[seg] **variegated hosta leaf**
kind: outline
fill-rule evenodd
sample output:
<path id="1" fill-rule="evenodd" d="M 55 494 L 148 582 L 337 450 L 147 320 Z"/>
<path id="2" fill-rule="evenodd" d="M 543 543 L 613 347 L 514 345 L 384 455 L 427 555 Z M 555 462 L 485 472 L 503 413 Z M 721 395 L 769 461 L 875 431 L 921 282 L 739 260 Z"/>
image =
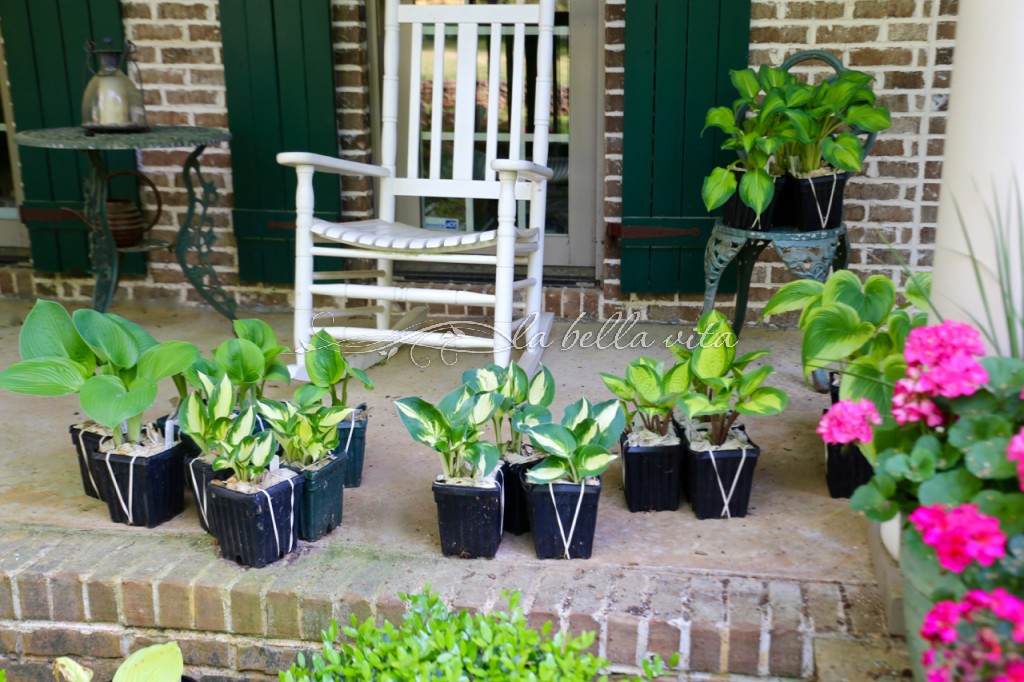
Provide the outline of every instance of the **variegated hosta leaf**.
<path id="1" fill-rule="evenodd" d="M 500 455 L 498 448 L 492 443 L 485 441 L 479 441 L 470 444 L 465 451 L 465 460 L 469 466 L 471 476 L 476 479 L 482 478 L 488 475 L 498 466 Z"/>
<path id="2" fill-rule="evenodd" d="M 254 441 L 253 447 L 251 455 L 250 466 L 263 468 L 268 465 L 274 454 L 275 441 L 271 432 L 263 432 L 251 437 Z"/>
<path id="3" fill-rule="evenodd" d="M 735 407 L 736 411 L 742 414 L 765 416 L 781 413 L 785 408 L 788 402 L 788 395 L 780 389 L 772 387 L 760 387 L 752 393 L 747 400 L 738 402 Z"/>
<path id="4" fill-rule="evenodd" d="M 659 376 L 653 367 L 647 365 L 634 362 L 627 367 L 626 378 L 635 390 L 642 404 L 653 404 L 658 403 L 663 393 Z"/>
<path id="5" fill-rule="evenodd" d="M 497 365 L 492 364 L 485 367 L 469 370 L 463 373 L 462 378 L 462 382 L 474 393 L 479 393 L 491 391 L 497 391 L 503 387 L 507 380 L 507 374 L 505 369 Z"/>
<path id="6" fill-rule="evenodd" d="M 536 449 L 557 457 L 570 458 L 577 446 L 575 438 L 571 432 L 563 426 L 556 424 L 542 424 L 530 428 L 527 432 L 533 445 Z"/>
<path id="7" fill-rule="evenodd" d="M 703 332 L 699 343 L 693 354 L 690 365 L 693 374 L 696 378 L 706 382 L 709 378 L 716 378 L 724 376 L 730 370 L 735 354 L 736 337 L 727 321 L 721 320 Z"/>
<path id="8" fill-rule="evenodd" d="M 209 396 L 214 391 L 215 383 L 212 377 L 204 372 L 196 370 L 195 375 L 201 385 L 201 388 L 205 395 Z"/>
<path id="9" fill-rule="evenodd" d="M 599 435 L 599 426 L 594 420 L 588 418 L 577 424 L 572 430 L 573 435 L 578 444 L 589 443 Z"/>
<path id="10" fill-rule="evenodd" d="M 401 420 L 414 440 L 432 448 L 436 448 L 442 440 L 448 436 L 449 430 L 449 425 L 443 414 L 437 408 L 418 397 L 410 397 L 395 401 Z"/>
<path id="11" fill-rule="evenodd" d="M 233 385 L 225 373 L 220 379 L 209 395 L 208 413 L 211 418 L 215 419 L 229 417 L 235 405 L 236 398 Z"/>
<path id="12" fill-rule="evenodd" d="M 533 405 L 537 405 L 546 408 L 550 407 L 555 395 L 555 381 L 552 373 L 546 366 L 541 365 L 538 371 L 530 381 L 528 395 L 528 402 Z"/>
<path id="13" fill-rule="evenodd" d="M 187 395 L 179 408 L 178 419 L 180 427 L 185 433 L 191 436 L 202 436 L 206 431 L 208 424 L 205 408 L 198 393 L 193 392 Z"/>
<path id="14" fill-rule="evenodd" d="M 283 424 L 288 421 L 289 413 L 284 403 L 275 400 L 265 399 L 258 401 L 257 406 L 260 414 L 269 421 Z"/>
<path id="15" fill-rule="evenodd" d="M 595 444 L 607 448 L 612 447 L 618 440 L 626 425 L 626 418 L 620 402 L 616 400 L 610 400 L 591 406 L 591 418 L 596 422 L 598 429 L 593 438 L 586 443 Z"/>
<path id="16" fill-rule="evenodd" d="M 519 408 L 513 413 L 511 422 L 512 428 L 518 432 L 523 433 L 530 427 L 545 423 L 550 423 L 551 419 L 551 414 L 546 408 L 536 405 L 528 404 Z"/>
<path id="17" fill-rule="evenodd" d="M 682 363 L 676 365 L 665 374 L 663 381 L 665 393 L 671 395 L 678 395 L 689 391 L 691 383 L 691 373 L 689 363 Z"/>
<path id="18" fill-rule="evenodd" d="M 591 405 L 586 398 L 582 398 L 566 407 L 561 424 L 568 429 L 572 430 L 584 420 L 589 418 Z"/>
<path id="19" fill-rule="evenodd" d="M 636 392 L 626 379 L 606 373 L 600 373 L 601 378 L 608 389 L 620 399 L 632 402 L 636 396 Z"/>
<path id="20" fill-rule="evenodd" d="M 446 419 L 451 423 L 462 420 L 470 405 L 470 398 L 474 395 L 470 388 L 465 385 L 463 385 L 448 394 L 442 398 L 437 407 L 441 414 L 445 415 Z"/>
<path id="21" fill-rule="evenodd" d="M 355 410 L 347 407 L 327 408 L 320 420 L 320 424 L 324 427 L 334 427 L 349 417 Z"/>
<path id="22" fill-rule="evenodd" d="M 470 425 L 477 426 L 488 422 L 503 402 L 503 396 L 496 393 L 485 393 L 474 396 L 471 400 L 472 406 L 467 415 L 467 420 Z"/>
<path id="23" fill-rule="evenodd" d="M 525 371 L 519 365 L 512 363 L 508 369 L 506 382 L 502 388 L 502 393 L 512 399 L 513 403 L 518 405 L 527 401 L 529 393 L 529 379 Z"/>
<path id="24" fill-rule="evenodd" d="M 122 663 L 114 677 L 113 682 L 176 682 L 180 680 L 183 674 L 183 658 L 178 644 L 172 641 L 164 644 L 152 645 L 136 651 Z"/>
<path id="25" fill-rule="evenodd" d="M 251 435 L 255 424 L 255 413 L 252 407 L 248 407 L 233 420 L 224 437 L 226 443 L 232 445 L 237 445 L 241 443 L 245 437 Z"/>
<path id="26" fill-rule="evenodd" d="M 715 407 L 705 394 L 694 392 L 683 397 L 680 401 L 680 406 L 691 420 L 705 415 L 716 414 L 717 412 Z"/>
<path id="27" fill-rule="evenodd" d="M 564 460 L 548 457 L 526 472 L 527 479 L 534 484 L 543 484 L 567 477 L 569 472 L 567 464 Z"/>
<path id="28" fill-rule="evenodd" d="M 617 457 L 609 452 L 605 448 L 598 445 L 585 445 L 578 450 L 575 456 L 577 473 L 582 477 L 601 475 L 607 468 Z"/>

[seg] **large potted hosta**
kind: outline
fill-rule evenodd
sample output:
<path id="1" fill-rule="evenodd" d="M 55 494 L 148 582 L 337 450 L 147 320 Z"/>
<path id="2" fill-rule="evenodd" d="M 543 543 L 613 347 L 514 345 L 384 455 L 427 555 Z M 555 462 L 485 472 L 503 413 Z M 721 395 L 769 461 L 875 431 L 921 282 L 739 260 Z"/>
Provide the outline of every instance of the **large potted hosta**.
<path id="1" fill-rule="evenodd" d="M 256 409 L 247 406 L 234 420 L 222 439 L 213 445 L 217 455 L 212 464 L 214 471 L 230 469 L 233 473 L 228 479 L 207 482 L 211 528 L 220 545 L 222 556 L 246 566 L 260 568 L 283 557 L 297 548 L 299 518 L 304 479 L 290 469 L 282 468 L 271 471 L 269 466 L 275 454 L 277 444 L 271 431 L 253 432 L 256 422 Z"/>
<path id="2" fill-rule="evenodd" d="M 836 271 L 823 283 L 812 280 L 798 280 L 784 285 L 768 302 L 762 314 L 765 318 L 790 311 L 801 311 L 799 326 L 802 331 L 801 355 L 805 373 L 829 371 L 831 402 L 871 400 L 883 411 L 889 408 L 890 396 L 886 388 L 902 376 L 905 366 L 902 356 L 904 343 L 911 330 L 927 323 L 927 298 L 931 282 L 931 273 L 916 273 L 910 277 L 902 294 L 908 303 L 897 305 L 896 287 L 888 277 L 873 274 L 862 283 L 858 277 L 849 271 Z M 873 475 L 873 466 L 854 442 L 840 444 L 826 443 L 826 479 L 832 498 L 847 498 Z"/>
<path id="3" fill-rule="evenodd" d="M 518 536 L 530 530 L 527 503 L 521 482 L 521 475 L 544 456 L 528 445 L 524 446 L 521 428 L 551 421 L 549 408 L 554 398 L 555 388 L 554 376 L 542 364 L 532 378 L 513 361 L 508 368 L 492 365 L 463 372 L 463 384 L 473 393 L 496 392 L 502 399 L 491 420 L 502 461 L 501 477 L 504 488 L 504 530 Z"/>
<path id="4" fill-rule="evenodd" d="M 184 665 L 182 653 L 178 644 L 174 641 L 161 644 L 156 644 L 141 648 L 126 658 L 117 669 L 112 682 L 196 682 L 193 678 L 184 675 Z M 56 682 L 93 682 L 93 671 L 66 657 L 58 657 L 53 662 L 53 674 Z M 0 682 L 4 680 L 0 673 Z"/>
<path id="5" fill-rule="evenodd" d="M 400 418 L 414 440 L 439 453 L 443 472 L 433 484 L 432 488 L 438 511 L 439 534 L 443 553 L 447 556 L 457 556 L 465 558 L 493 558 L 501 541 L 503 488 L 496 476 L 499 463 L 499 449 L 494 443 L 483 438 L 482 429 L 491 419 L 501 402 L 501 397 L 495 392 L 474 393 L 465 386 L 460 386 L 435 406 L 418 397 L 409 397 L 395 401 Z"/>
<path id="6" fill-rule="evenodd" d="M 760 451 L 738 420 L 741 415 L 771 416 L 783 411 L 788 401 L 787 394 L 780 389 L 762 385 L 775 370 L 766 364 L 750 370 L 751 363 L 767 355 L 769 351 L 756 351 L 736 357 L 736 336 L 725 317 L 715 310 L 700 317 L 697 328 L 701 341 L 689 356 L 689 364 L 693 383 L 691 391 L 680 399 L 679 404 L 690 419 L 687 460 L 687 492 L 695 514 L 700 519 L 741 517 L 746 515 L 752 486 L 754 470 Z"/>
<path id="7" fill-rule="evenodd" d="M 330 397 L 330 404 L 332 408 L 348 407 L 348 396 L 349 382 L 354 378 L 366 389 L 373 389 L 373 383 L 365 372 L 351 365 L 341 353 L 338 341 L 320 329 L 310 342 L 304 354 L 305 368 L 312 384 L 327 392 Z M 368 415 L 365 404 L 361 404 L 349 413 L 349 417 L 338 424 L 338 443 L 335 454 L 345 455 L 347 461 L 346 468 L 345 487 L 353 488 L 361 486 L 365 454 L 365 446 L 368 423 Z"/>
<path id="8" fill-rule="evenodd" d="M 666 369 L 665 364 L 646 357 L 639 357 L 630 362 L 623 377 L 602 373 L 603 382 L 622 402 L 626 417 L 626 428 L 620 438 L 624 491 L 631 512 L 678 510 L 685 448 L 683 431 L 672 415 L 678 399 L 689 391 L 691 381 L 689 364 L 684 362 Z"/>
<path id="9" fill-rule="evenodd" d="M 520 426 L 522 433 L 528 436 L 534 448 L 546 454 L 545 458 L 525 473 L 523 483 L 527 498 L 537 558 L 588 559 L 592 554 L 601 484 L 600 476 L 617 457 L 608 450 L 618 441 L 625 425 L 625 415 L 619 401 L 615 400 L 594 404 L 583 398 L 566 408 L 562 422 Z"/>
<path id="10" fill-rule="evenodd" d="M 293 402 L 283 402 L 266 399 L 259 402 L 258 409 L 281 446 L 281 463 L 305 478 L 299 522 L 299 538 L 308 541 L 316 541 L 341 525 L 343 518 L 344 491 L 347 468 L 347 453 L 335 454 L 339 438 L 338 424 L 352 412 L 352 408 L 327 406 L 321 402 L 326 392 L 315 386 L 307 385 L 296 391 Z"/>

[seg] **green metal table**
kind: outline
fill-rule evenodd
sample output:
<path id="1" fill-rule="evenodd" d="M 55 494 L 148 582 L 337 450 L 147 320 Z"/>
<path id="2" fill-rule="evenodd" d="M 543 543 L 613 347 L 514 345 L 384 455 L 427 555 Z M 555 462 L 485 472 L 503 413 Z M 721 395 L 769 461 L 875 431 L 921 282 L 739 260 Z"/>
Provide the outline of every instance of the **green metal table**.
<path id="1" fill-rule="evenodd" d="M 831 269 L 847 269 L 849 244 L 845 222 L 833 229 L 804 232 L 784 228 L 770 231 L 757 231 L 728 227 L 717 220 L 707 244 L 704 263 L 706 283 L 703 313 L 713 309 L 721 275 L 731 261 L 737 260 L 739 278 L 733 327 L 738 337 L 742 329 L 745 317 L 749 289 L 754 265 L 763 250 L 771 244 L 789 270 L 800 278 L 825 281 Z"/>
<path id="2" fill-rule="evenodd" d="M 186 215 L 173 245 L 182 270 L 198 293 L 219 312 L 230 319 L 234 319 L 236 303 L 224 290 L 210 260 L 212 248 L 216 241 L 213 219 L 208 210 L 220 201 L 216 186 L 203 177 L 198 159 L 208 145 L 228 141 L 232 136 L 226 129 L 185 126 L 155 126 L 143 133 L 86 134 L 84 129 L 76 127 L 52 128 L 22 131 L 15 135 L 16 143 L 28 147 L 77 150 L 86 153 L 89 161 L 89 173 L 83 182 L 84 214 L 90 226 L 90 258 L 96 277 L 92 308 L 105 312 L 109 307 L 118 282 L 119 252 L 155 250 L 172 247 L 168 241 L 148 239 L 138 246 L 118 248 L 110 229 L 106 209 L 108 191 L 107 172 L 100 152 L 112 150 L 136 150 L 160 148 L 193 148 L 183 164 L 182 174 L 188 198 Z"/>

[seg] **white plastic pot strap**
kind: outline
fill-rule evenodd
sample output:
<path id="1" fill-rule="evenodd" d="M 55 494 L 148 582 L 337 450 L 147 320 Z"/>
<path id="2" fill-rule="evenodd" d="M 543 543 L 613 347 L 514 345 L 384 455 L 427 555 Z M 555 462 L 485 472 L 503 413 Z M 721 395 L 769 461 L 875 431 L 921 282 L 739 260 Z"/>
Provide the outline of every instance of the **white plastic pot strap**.
<path id="1" fill-rule="evenodd" d="M 345 447 L 344 454 L 348 454 L 351 442 L 355 431 L 355 427 L 357 412 L 355 409 L 352 413 L 352 417 Z"/>
<path id="2" fill-rule="evenodd" d="M 838 177 L 837 173 L 832 175 L 833 180 L 827 209 L 825 213 L 823 214 L 816 195 L 815 185 L 813 181 L 809 179 L 810 186 L 815 203 L 815 207 L 819 216 L 819 222 L 821 229 L 825 229 L 827 218 L 831 213 Z"/>
<path id="3" fill-rule="evenodd" d="M 580 493 L 570 528 L 568 536 L 566 536 L 553 491 L 553 484 L 548 482 L 548 487 L 561 537 L 563 543 L 565 559 L 570 559 L 570 547 L 574 534 L 585 491 L 585 482 L 580 482 Z"/>
<path id="4" fill-rule="evenodd" d="M 189 465 L 189 469 L 192 486 L 197 504 L 203 519 L 204 524 L 209 527 L 207 512 L 207 498 L 205 486 L 200 490 L 196 476 L 194 465 L 201 458 L 197 457 L 190 461 Z"/>
<path id="5" fill-rule="evenodd" d="M 741 459 L 728 493 L 726 494 L 719 470 L 718 471 L 714 450 L 709 451 L 709 454 L 723 502 L 723 509 L 719 517 L 731 518 L 731 513 L 729 507 L 731 500 L 743 470 L 743 466 L 745 462 L 747 446 L 741 446 Z"/>
<path id="6" fill-rule="evenodd" d="M 291 489 L 291 502 L 288 527 L 289 537 L 287 552 L 291 552 L 293 548 L 295 539 L 292 530 L 294 526 L 295 500 L 294 477 L 288 479 Z M 277 556 L 281 556 L 281 545 L 275 515 L 273 508 L 273 501 L 266 489 L 259 489 L 266 496 L 268 503 L 268 508 L 271 519 L 271 524 L 274 534 L 277 552 Z"/>
<path id="7" fill-rule="evenodd" d="M 110 479 L 118 499 L 119 503 L 127 518 L 129 525 L 134 525 L 132 509 L 134 469 L 134 463 L 139 455 L 132 455 L 129 464 L 129 470 L 128 499 L 126 504 L 117 480 L 113 472 L 110 460 L 111 453 L 107 452 L 105 458 L 106 466 L 107 466 Z"/>
<path id="8" fill-rule="evenodd" d="M 172 415 L 167 418 L 164 425 L 164 445 L 169 448 L 176 441 L 177 429 L 176 430 L 177 423 L 176 418 Z"/>
<path id="9" fill-rule="evenodd" d="M 505 503 L 504 480 L 504 472 L 500 467 L 496 472 L 496 481 L 499 488 L 500 502 L 500 524 L 499 537 L 503 536 L 504 511 Z"/>
<path id="10" fill-rule="evenodd" d="M 94 478 L 89 459 L 85 450 L 84 441 L 84 437 L 85 429 L 80 429 L 78 434 L 79 454 L 89 478 L 91 484 L 94 491 L 99 495 L 100 493 L 99 489 Z"/>

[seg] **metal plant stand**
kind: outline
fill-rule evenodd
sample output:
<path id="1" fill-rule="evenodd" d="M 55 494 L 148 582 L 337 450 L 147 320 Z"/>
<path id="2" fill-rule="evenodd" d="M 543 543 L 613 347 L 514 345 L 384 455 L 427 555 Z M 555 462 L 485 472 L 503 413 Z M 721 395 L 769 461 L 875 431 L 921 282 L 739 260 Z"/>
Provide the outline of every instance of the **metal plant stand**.
<path id="1" fill-rule="evenodd" d="M 731 261 L 736 260 L 739 270 L 739 278 L 733 327 L 738 337 L 742 329 L 745 317 L 749 290 L 754 264 L 764 249 L 771 244 L 789 270 L 800 278 L 825 281 L 830 270 L 847 269 L 849 246 L 845 222 L 835 229 L 800 232 L 790 229 L 780 229 L 769 231 L 757 231 L 728 227 L 718 220 L 708 241 L 705 254 L 705 272 L 706 282 L 703 313 L 713 309 L 721 275 Z"/>
<path id="2" fill-rule="evenodd" d="M 203 177 L 198 159 L 208 145 L 231 140 L 231 133 L 225 129 L 184 126 L 155 126 L 143 133 L 86 134 L 84 129 L 76 127 L 53 128 L 23 131 L 15 134 L 15 141 L 22 146 L 52 149 L 69 149 L 85 152 L 89 161 L 89 172 L 83 183 L 84 214 L 90 224 L 90 258 L 96 277 L 92 308 L 104 312 L 108 310 L 118 282 L 120 252 L 149 251 L 170 248 L 172 244 L 164 240 L 146 239 L 137 246 L 117 248 L 109 225 L 106 207 L 108 191 L 107 172 L 100 152 L 112 150 L 135 150 L 161 148 L 193 148 L 183 165 L 182 175 L 188 196 L 187 211 L 174 246 L 182 270 L 198 293 L 220 313 L 234 320 L 236 303 L 224 290 L 210 260 L 210 254 L 216 241 L 213 219 L 208 210 L 220 201 L 216 186 Z"/>

